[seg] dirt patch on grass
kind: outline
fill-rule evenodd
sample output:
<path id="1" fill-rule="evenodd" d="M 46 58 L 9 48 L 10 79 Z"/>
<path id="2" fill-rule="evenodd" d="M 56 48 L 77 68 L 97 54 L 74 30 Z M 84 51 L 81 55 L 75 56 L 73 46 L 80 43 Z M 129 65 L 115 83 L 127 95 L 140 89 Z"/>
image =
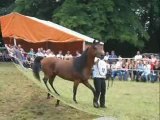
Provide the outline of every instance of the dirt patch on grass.
<path id="1" fill-rule="evenodd" d="M 46 99 L 46 92 L 40 88 L 30 80 L 20 73 L 13 64 L 9 63 L 0 63 L 1 64 L 0 71 L 0 107 L 0 120 L 58 120 L 56 119 L 63 120 L 90 120 L 97 117 L 98 116 L 89 115 L 85 113 L 72 108 L 61 103 L 60 107 L 55 107 L 56 100 L 53 98 L 49 99 Z"/>

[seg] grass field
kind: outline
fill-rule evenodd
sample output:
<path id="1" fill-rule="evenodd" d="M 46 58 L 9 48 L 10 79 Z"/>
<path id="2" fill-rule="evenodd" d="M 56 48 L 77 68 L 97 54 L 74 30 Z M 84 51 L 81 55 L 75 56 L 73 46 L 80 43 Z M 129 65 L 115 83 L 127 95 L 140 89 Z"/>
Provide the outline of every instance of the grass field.
<path id="1" fill-rule="evenodd" d="M 63 120 L 89 120 L 94 119 L 100 116 L 110 116 L 118 119 L 119 120 L 159 120 L 159 83 L 147 83 L 129 82 L 125 82 L 115 81 L 113 86 L 107 91 L 107 109 L 96 109 L 92 107 L 92 94 L 89 89 L 86 88 L 82 85 L 79 86 L 77 94 L 77 99 L 79 103 L 75 104 L 72 100 L 72 85 L 74 84 L 68 81 L 65 81 L 59 78 L 56 78 L 54 85 L 57 90 L 60 94 L 60 99 L 66 104 L 61 103 L 59 107 L 54 107 L 55 101 L 54 97 L 49 100 L 46 99 L 46 92 L 44 86 L 34 79 L 30 70 L 25 71 L 21 68 L 17 69 L 12 63 L 0 63 L 0 120 L 58 120 L 56 119 Z M 90 80 L 91 84 L 94 81 Z M 71 105 L 72 107 L 67 106 Z M 71 108 L 73 107 L 78 109 Z"/>

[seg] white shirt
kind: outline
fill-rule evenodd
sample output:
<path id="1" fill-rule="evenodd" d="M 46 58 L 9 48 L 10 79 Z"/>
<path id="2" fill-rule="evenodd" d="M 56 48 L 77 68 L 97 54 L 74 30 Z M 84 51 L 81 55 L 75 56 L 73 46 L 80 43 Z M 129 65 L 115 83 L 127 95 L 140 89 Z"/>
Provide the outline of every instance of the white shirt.
<path id="1" fill-rule="evenodd" d="M 107 61 L 109 57 L 109 55 L 105 55 L 104 58 L 105 61 Z"/>
<path id="2" fill-rule="evenodd" d="M 65 57 L 61 54 L 57 54 L 57 56 L 55 57 L 62 59 Z"/>
<path id="3" fill-rule="evenodd" d="M 44 54 L 42 52 L 38 52 L 37 51 L 36 56 L 39 56 L 44 57 Z"/>
<path id="4" fill-rule="evenodd" d="M 142 55 L 135 55 L 135 60 L 139 60 L 142 59 Z"/>
<path id="5" fill-rule="evenodd" d="M 49 54 L 44 55 L 47 57 L 55 57 L 55 55 L 51 53 Z"/>
<path id="6" fill-rule="evenodd" d="M 104 60 L 100 60 L 100 58 L 97 63 L 93 66 L 93 77 L 100 78 L 106 78 L 107 70 L 107 65 L 105 61 Z"/>

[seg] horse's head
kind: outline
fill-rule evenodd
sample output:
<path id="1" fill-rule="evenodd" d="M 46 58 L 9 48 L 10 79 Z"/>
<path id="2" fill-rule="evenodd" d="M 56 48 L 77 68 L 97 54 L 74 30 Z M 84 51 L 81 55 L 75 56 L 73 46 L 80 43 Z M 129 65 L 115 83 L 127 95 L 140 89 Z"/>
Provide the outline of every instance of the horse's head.
<path id="1" fill-rule="evenodd" d="M 92 47 L 91 45 L 93 55 L 96 57 L 100 58 L 100 57 L 105 55 L 104 48 L 103 50 L 103 45 L 100 41 L 96 40 L 94 40 L 93 43 Z"/>

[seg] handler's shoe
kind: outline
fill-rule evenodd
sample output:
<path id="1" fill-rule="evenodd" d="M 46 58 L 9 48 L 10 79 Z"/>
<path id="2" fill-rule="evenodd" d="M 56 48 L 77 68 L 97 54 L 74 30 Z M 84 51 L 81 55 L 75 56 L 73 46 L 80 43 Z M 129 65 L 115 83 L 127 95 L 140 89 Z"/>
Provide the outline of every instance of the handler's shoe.
<path id="1" fill-rule="evenodd" d="M 100 105 L 101 108 L 108 108 L 104 105 Z"/>
<path id="2" fill-rule="evenodd" d="M 94 101 L 93 105 L 95 108 L 99 108 L 99 104 L 95 102 Z"/>

